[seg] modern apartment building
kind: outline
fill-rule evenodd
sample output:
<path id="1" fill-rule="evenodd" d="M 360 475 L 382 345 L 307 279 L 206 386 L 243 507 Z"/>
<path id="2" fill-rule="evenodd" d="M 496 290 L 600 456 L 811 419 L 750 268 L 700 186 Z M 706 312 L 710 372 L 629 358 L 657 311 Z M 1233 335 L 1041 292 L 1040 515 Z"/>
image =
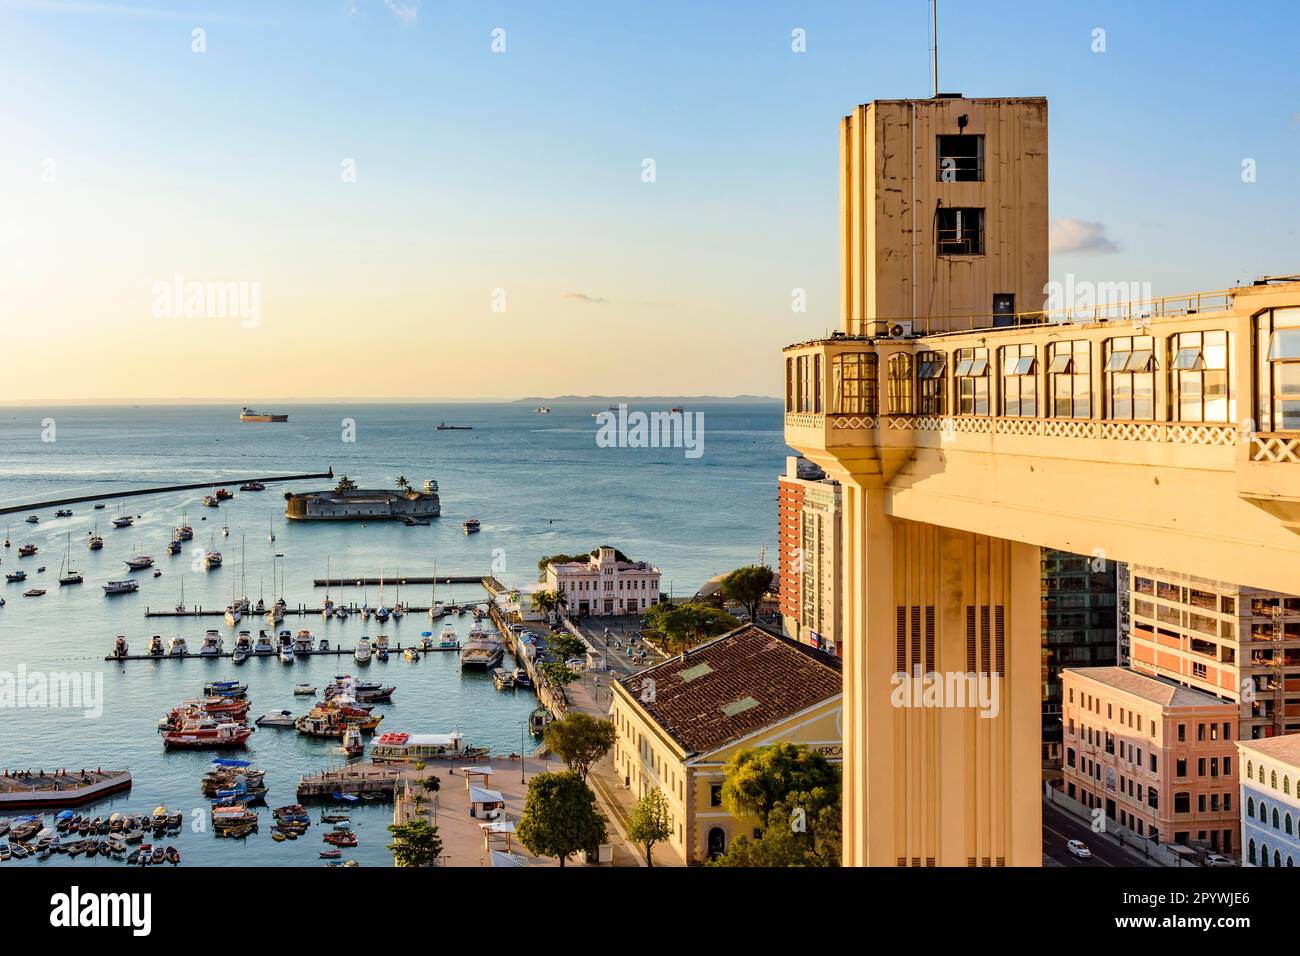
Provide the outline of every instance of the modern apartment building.
<path id="1" fill-rule="evenodd" d="M 647 562 L 619 561 L 615 548 L 602 547 L 585 561 L 553 562 L 546 565 L 546 583 L 548 589 L 561 591 L 565 596 L 569 614 L 601 616 L 643 613 L 659 600 L 660 570 Z"/>
<path id="2" fill-rule="evenodd" d="M 1300 864 L 1300 735 L 1286 735 L 1263 739 L 1238 742 L 1238 761 L 1241 769 L 1239 805 L 1242 809 L 1242 833 L 1241 862 L 1243 866 L 1290 867 Z"/>
<path id="3" fill-rule="evenodd" d="M 785 635 L 837 656 L 840 652 L 840 605 L 838 595 L 842 585 L 841 486 L 817 466 L 803 457 L 787 458 L 787 471 L 778 480 L 780 584 L 780 607 Z"/>
<path id="4" fill-rule="evenodd" d="M 1131 568 L 1130 621 L 1131 665 L 1141 672 L 1173 680 L 1239 704 L 1239 738 L 1250 739 L 1300 732 L 1300 598 L 1137 565 Z"/>
<path id="5" fill-rule="evenodd" d="M 1062 696 L 1061 671 L 1067 667 L 1085 668 L 1116 665 L 1116 564 L 1096 556 L 1085 556 L 1052 549 L 1041 549 L 1043 594 L 1042 601 L 1043 685 L 1042 699 L 1044 772 L 1049 781 L 1058 780 L 1062 757 Z"/>
<path id="6" fill-rule="evenodd" d="M 1153 841 L 1198 844 L 1220 853 L 1232 853 L 1240 843 L 1236 772 L 1236 707 L 1207 694 L 1119 667 L 1067 669 L 1063 672 L 1064 706 L 1064 782 L 1066 795 L 1091 808 L 1101 808 L 1106 817 Z"/>

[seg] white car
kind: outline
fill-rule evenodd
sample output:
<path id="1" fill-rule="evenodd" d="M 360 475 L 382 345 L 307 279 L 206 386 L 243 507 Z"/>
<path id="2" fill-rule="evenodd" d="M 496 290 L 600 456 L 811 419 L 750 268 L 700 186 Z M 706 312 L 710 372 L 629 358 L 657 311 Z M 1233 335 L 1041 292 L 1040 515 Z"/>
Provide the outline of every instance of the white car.
<path id="1" fill-rule="evenodd" d="M 1204 864 L 1207 867 L 1217 868 L 1218 867 L 1231 867 L 1234 865 L 1229 859 L 1219 854 L 1210 854 L 1206 856 Z"/>
<path id="2" fill-rule="evenodd" d="M 1092 855 L 1090 849 L 1082 841 L 1076 840 L 1068 840 L 1067 847 L 1070 853 L 1080 858 L 1091 858 Z"/>

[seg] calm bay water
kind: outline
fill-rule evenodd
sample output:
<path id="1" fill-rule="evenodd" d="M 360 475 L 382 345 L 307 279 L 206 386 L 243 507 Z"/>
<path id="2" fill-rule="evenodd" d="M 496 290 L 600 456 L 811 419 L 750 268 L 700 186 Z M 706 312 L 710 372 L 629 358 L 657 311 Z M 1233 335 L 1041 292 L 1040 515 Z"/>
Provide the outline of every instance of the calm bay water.
<path id="1" fill-rule="evenodd" d="M 219 618 L 144 619 L 145 608 L 172 609 L 184 594 L 185 604 L 223 609 L 234 592 L 318 607 L 325 594 L 311 579 L 325 576 L 327 556 L 333 576 L 399 576 L 439 574 L 496 574 L 506 585 L 534 582 L 540 556 L 610 544 L 661 567 L 665 590 L 692 594 L 709 576 L 758 559 L 762 545 L 775 560 L 775 480 L 786 455 L 777 403 L 704 404 L 704 456 L 688 460 L 681 449 L 598 448 L 593 406 L 554 406 L 548 416 L 514 404 L 276 406 L 291 417 L 286 424 L 244 424 L 225 406 L 0 408 L 0 500 L 4 505 L 127 488 L 212 480 L 237 494 L 218 510 L 201 507 L 202 490 L 111 501 L 101 512 L 79 503 L 69 519 L 43 508 L 40 525 L 25 524 L 26 512 L 1 518 L 14 547 L 0 551 L 0 571 L 27 569 L 29 580 L 0 590 L 0 672 L 76 670 L 103 674 L 103 716 L 93 719 L 62 709 L 0 709 L 0 768 L 126 767 L 135 777 L 131 793 L 93 804 L 93 814 L 149 811 L 158 804 L 208 814 L 198 784 L 212 753 L 164 753 L 155 723 L 175 703 L 198 695 L 205 681 L 235 676 L 249 684 L 250 717 L 282 709 L 304 712 L 307 699 L 291 696 L 295 683 L 322 686 L 334 673 L 361 671 L 349 657 L 313 657 L 286 667 L 274 659 L 255 659 L 238 668 L 226 660 L 103 662 L 117 634 L 126 635 L 133 653 L 143 653 L 150 635 L 183 636 L 195 652 L 207 627 L 220 629 L 228 651 L 238 630 L 266 627 L 259 619 L 230 628 Z M 416 665 L 394 656 L 361 672 L 398 687 L 380 730 L 443 732 L 458 728 L 471 744 L 507 754 L 523 748 L 527 713 L 536 705 L 532 691 L 497 692 L 486 675 L 461 673 L 454 654 L 432 654 Z M 326 480 L 273 485 L 261 493 L 237 492 L 239 479 L 324 471 L 330 466 L 366 487 L 392 487 L 400 474 L 418 488 L 427 477 L 439 480 L 443 515 L 427 528 L 390 524 L 289 524 L 283 517 L 283 491 L 327 487 Z M 342 762 L 336 743 L 304 738 L 292 730 L 258 729 L 246 756 L 267 772 L 268 807 L 292 803 L 298 777 Z M 272 842 L 269 810 L 262 809 L 262 831 L 245 841 L 225 841 L 185 828 L 177 841 L 186 864 L 318 865 L 319 826 L 299 841 Z M 363 634 L 387 633 L 392 643 L 412 644 L 430 624 L 423 613 L 390 623 L 324 621 L 317 614 L 281 624 L 350 646 Z M 352 810 L 361 846 L 344 854 L 367 865 L 386 865 L 390 804 L 376 803 Z M 216 572 L 193 571 L 191 554 L 169 556 L 164 547 L 183 516 L 196 529 L 192 546 L 220 549 L 226 560 Z M 106 598 L 99 585 L 128 575 L 124 559 L 140 550 L 153 555 L 162 577 L 139 571 L 140 593 Z M 430 588 L 385 586 L 384 601 L 428 605 Z M 81 586 L 58 587 L 59 568 L 69 544 L 73 566 L 87 579 Z M 438 599 L 481 598 L 478 585 L 438 587 Z M 110 519 L 123 512 L 139 516 L 133 528 L 114 529 Z M 482 533 L 466 537 L 459 525 L 468 516 L 481 519 Z M 97 523 L 106 546 L 90 553 L 85 541 Z M 16 548 L 27 541 L 40 546 L 37 556 L 20 560 Z M 343 442 L 343 419 L 355 420 L 355 442 Z M 332 592 L 334 599 L 362 600 L 360 588 Z M 443 421 L 474 426 L 472 431 L 436 431 Z M 43 419 L 54 419 L 54 441 L 42 441 Z M 48 588 L 44 598 L 21 597 L 29 586 Z M 452 618 L 463 638 L 469 618 Z M 91 866 L 123 865 L 100 857 Z M 73 862 L 58 854 L 44 865 Z"/>

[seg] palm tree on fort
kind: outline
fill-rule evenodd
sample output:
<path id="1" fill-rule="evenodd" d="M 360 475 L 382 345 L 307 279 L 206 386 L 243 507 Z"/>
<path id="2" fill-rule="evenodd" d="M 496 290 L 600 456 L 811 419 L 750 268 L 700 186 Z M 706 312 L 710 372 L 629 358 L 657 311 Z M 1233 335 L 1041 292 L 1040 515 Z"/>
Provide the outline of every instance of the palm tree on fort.
<path id="1" fill-rule="evenodd" d="M 396 482 L 396 485 L 398 489 L 404 492 L 411 492 L 411 486 L 408 480 L 403 476 L 399 476 Z"/>

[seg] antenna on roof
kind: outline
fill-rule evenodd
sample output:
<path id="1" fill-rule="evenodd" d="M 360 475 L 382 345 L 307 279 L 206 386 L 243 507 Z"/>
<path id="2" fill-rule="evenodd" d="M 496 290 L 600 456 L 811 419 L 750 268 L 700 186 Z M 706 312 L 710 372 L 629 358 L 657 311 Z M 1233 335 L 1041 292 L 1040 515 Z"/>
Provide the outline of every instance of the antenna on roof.
<path id="1" fill-rule="evenodd" d="M 932 12 L 932 38 L 933 42 L 931 47 L 932 59 L 933 85 L 933 95 L 938 98 L 939 92 L 938 69 L 938 52 L 937 54 L 938 39 L 937 0 L 931 0 Z"/>

